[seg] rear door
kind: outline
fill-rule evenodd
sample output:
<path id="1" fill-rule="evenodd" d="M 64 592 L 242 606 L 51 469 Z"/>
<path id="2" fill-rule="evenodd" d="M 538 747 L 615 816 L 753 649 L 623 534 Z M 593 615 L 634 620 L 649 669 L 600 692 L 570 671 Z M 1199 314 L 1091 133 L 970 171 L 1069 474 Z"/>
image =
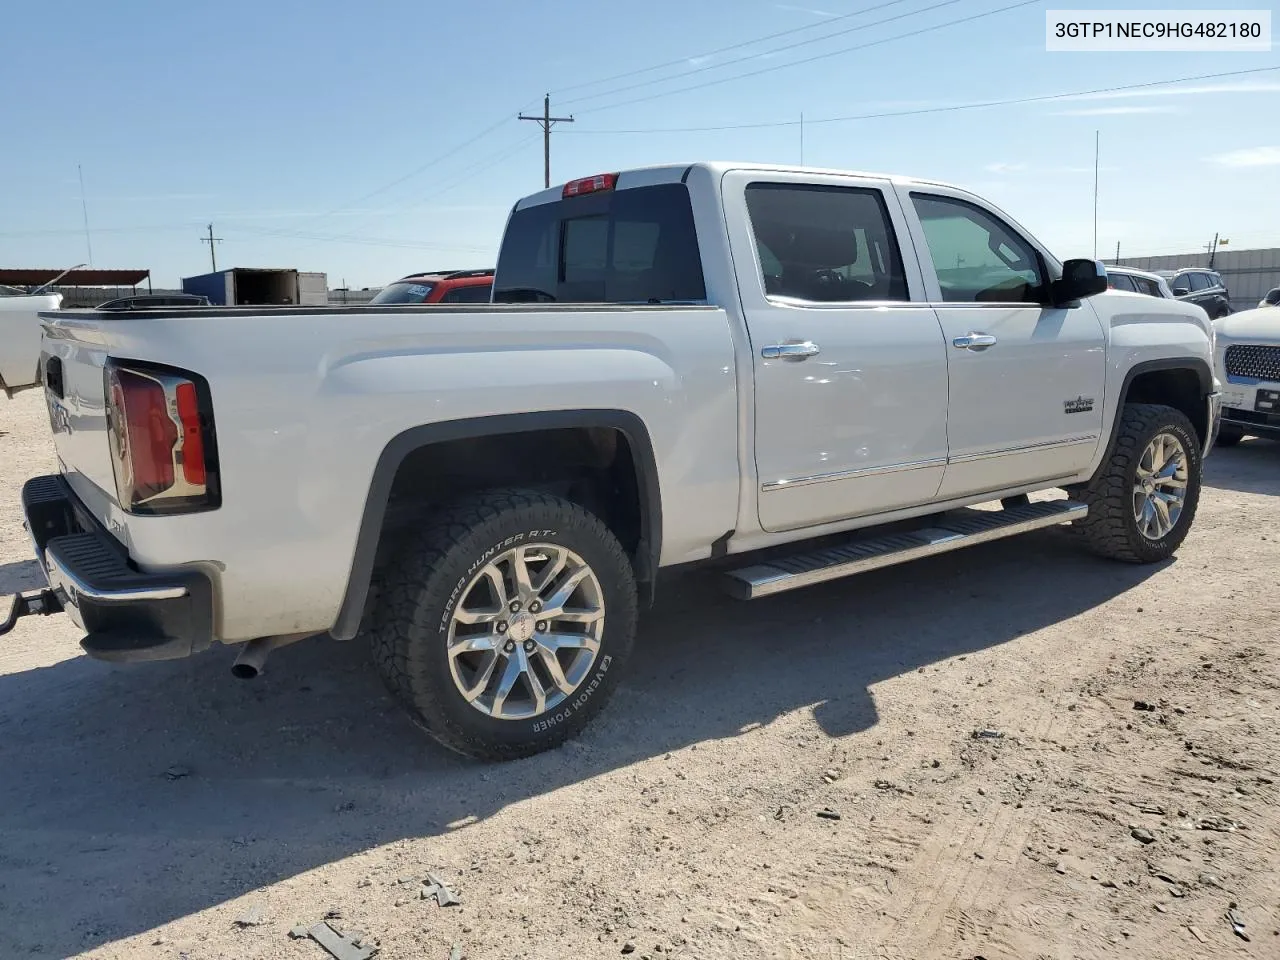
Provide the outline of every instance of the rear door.
<path id="1" fill-rule="evenodd" d="M 949 378 L 949 463 L 939 493 L 940 498 L 962 497 L 1071 476 L 1087 467 L 1099 441 L 1102 425 L 1105 343 L 1101 321 L 1087 300 L 1065 309 L 1045 305 L 1050 270 L 1047 254 L 1011 222 L 963 192 L 933 187 L 902 189 L 903 201 L 919 238 L 925 279 L 947 343 Z"/>
<path id="2" fill-rule="evenodd" d="M 755 386 L 755 456 L 759 485 L 759 521 L 767 531 L 787 530 L 915 505 L 932 500 L 944 473 L 947 450 L 947 387 L 946 354 L 937 317 L 924 300 L 924 290 L 899 203 L 890 183 L 880 179 L 739 171 L 726 174 L 723 185 L 730 241 L 754 362 Z"/>

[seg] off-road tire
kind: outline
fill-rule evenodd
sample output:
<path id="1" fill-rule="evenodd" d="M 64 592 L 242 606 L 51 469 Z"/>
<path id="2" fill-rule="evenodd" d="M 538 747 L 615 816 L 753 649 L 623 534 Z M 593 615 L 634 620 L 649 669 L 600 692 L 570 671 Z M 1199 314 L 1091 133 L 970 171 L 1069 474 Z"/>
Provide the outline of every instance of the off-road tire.
<path id="1" fill-rule="evenodd" d="M 1088 517 L 1071 525 L 1088 548 L 1099 555 L 1124 562 L 1147 564 L 1167 560 L 1182 543 L 1194 519 L 1200 494 L 1202 465 L 1201 444 L 1189 419 L 1180 411 L 1164 405 L 1131 403 L 1123 406 L 1113 450 L 1089 483 L 1069 491 L 1074 498 L 1089 505 Z M 1149 443 L 1161 432 L 1171 433 L 1180 441 L 1187 456 L 1187 490 L 1180 517 L 1169 533 L 1160 540 L 1150 540 L 1140 532 L 1134 510 L 1133 495 L 1138 464 Z"/>
<path id="2" fill-rule="evenodd" d="M 1245 435 L 1242 427 L 1224 422 L 1220 424 L 1218 434 L 1215 443 L 1216 446 L 1227 447 L 1232 447 L 1238 445 Z"/>
<path id="3" fill-rule="evenodd" d="M 441 745 L 469 757 L 498 761 L 525 757 L 556 747 L 580 733 L 605 704 L 619 682 L 633 645 L 638 613 L 637 593 L 632 566 L 619 541 L 599 518 L 566 499 L 528 490 L 499 490 L 482 493 L 443 510 L 407 539 L 395 559 L 382 574 L 370 634 L 374 660 L 388 688 L 409 710 L 415 722 Z M 564 546 L 588 563 L 603 591 L 606 614 L 599 649 L 589 677 L 563 704 L 541 716 L 523 720 L 498 719 L 472 707 L 455 685 L 447 656 L 448 632 L 455 607 L 463 601 L 462 589 L 483 562 L 536 533 L 538 542 Z"/>

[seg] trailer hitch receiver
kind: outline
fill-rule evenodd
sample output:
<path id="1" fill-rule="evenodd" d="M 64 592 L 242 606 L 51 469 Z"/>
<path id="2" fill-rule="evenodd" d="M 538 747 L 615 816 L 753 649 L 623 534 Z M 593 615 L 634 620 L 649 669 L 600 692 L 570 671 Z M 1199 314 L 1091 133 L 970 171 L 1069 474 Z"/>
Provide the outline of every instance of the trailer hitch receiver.
<path id="1" fill-rule="evenodd" d="M 47 615 L 61 612 L 64 607 L 54 591 L 48 588 L 12 594 L 0 600 L 0 635 L 6 634 L 12 630 L 20 618 L 30 615 Z"/>

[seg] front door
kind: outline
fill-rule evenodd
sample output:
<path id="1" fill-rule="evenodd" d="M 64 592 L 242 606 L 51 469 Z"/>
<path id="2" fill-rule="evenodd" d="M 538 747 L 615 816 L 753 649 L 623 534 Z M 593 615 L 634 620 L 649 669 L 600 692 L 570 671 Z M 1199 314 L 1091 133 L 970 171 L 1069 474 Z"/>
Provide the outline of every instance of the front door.
<path id="1" fill-rule="evenodd" d="M 1049 275 L 1045 256 L 1027 237 L 997 214 L 961 195 L 941 188 L 902 189 L 903 202 L 925 238 L 928 254 L 921 252 L 931 296 L 944 333 L 950 373 L 949 465 L 938 495 L 942 498 L 962 497 L 1067 477 L 1086 468 L 1095 452 L 1102 432 L 1105 343 L 1102 325 L 1088 300 L 1066 308 L 1046 306 Z"/>
<path id="2" fill-rule="evenodd" d="M 888 181 L 857 177 L 739 173 L 726 174 L 724 191 L 731 226 L 731 244 L 754 362 L 755 386 L 754 429 L 760 523 L 768 531 L 795 529 L 927 502 L 935 496 L 945 468 L 947 445 L 947 358 L 938 319 L 924 299 L 922 278 L 912 252 L 900 203 Z"/>

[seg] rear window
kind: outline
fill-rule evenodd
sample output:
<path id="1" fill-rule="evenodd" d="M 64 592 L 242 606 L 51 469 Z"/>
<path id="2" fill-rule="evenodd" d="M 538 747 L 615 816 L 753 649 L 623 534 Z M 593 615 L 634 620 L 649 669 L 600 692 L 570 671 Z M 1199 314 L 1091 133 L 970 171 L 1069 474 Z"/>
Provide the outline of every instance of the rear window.
<path id="1" fill-rule="evenodd" d="M 411 304 L 424 303 L 434 288 L 434 284 L 424 283 L 397 282 L 384 288 L 371 299 L 370 304 Z"/>
<path id="2" fill-rule="evenodd" d="M 687 188 L 682 184 L 665 184 L 589 194 L 518 210 L 510 218 L 497 265 L 493 302 L 645 303 L 705 300 L 706 292 Z"/>

